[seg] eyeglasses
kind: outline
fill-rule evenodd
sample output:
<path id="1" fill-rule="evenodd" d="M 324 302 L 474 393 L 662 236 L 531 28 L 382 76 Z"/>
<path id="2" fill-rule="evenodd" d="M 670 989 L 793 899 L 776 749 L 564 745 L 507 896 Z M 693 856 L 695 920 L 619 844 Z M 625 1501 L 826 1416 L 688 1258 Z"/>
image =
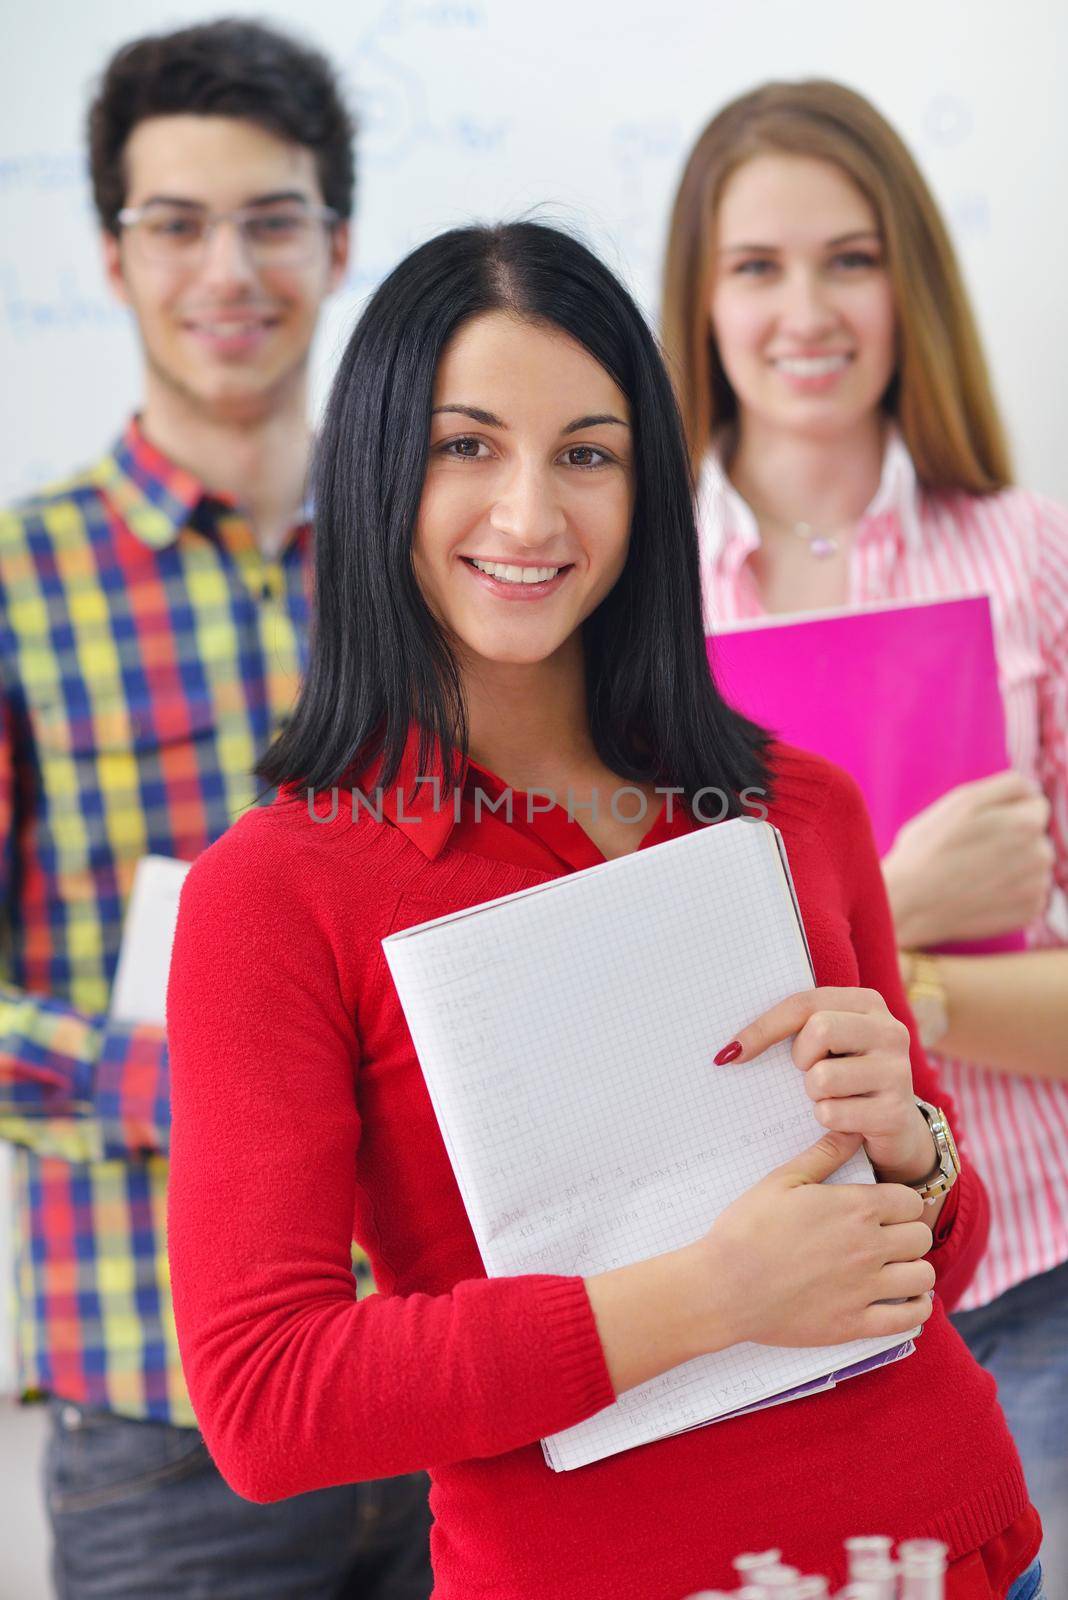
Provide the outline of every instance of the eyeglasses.
<path id="1" fill-rule="evenodd" d="M 202 258 L 214 229 L 222 222 L 232 222 L 251 263 L 257 267 L 290 267 L 310 263 L 323 228 L 341 220 L 333 208 L 291 203 L 244 207 L 226 212 L 210 213 L 197 207 L 152 200 L 141 207 L 122 209 L 116 218 L 122 228 L 132 235 L 144 260 L 167 266 L 196 266 Z"/>

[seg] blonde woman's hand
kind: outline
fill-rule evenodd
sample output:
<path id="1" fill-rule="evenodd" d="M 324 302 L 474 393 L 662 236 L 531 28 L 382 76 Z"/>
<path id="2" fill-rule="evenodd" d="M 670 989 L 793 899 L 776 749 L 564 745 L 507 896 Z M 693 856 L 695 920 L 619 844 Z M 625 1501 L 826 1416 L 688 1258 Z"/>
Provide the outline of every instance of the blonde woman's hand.
<path id="1" fill-rule="evenodd" d="M 882 865 L 899 948 L 923 948 L 949 941 L 988 938 L 1029 925 L 1044 909 L 1050 892 L 1054 854 L 1048 835 L 1050 803 L 1031 781 L 1012 770 L 953 788 L 903 826 Z"/>

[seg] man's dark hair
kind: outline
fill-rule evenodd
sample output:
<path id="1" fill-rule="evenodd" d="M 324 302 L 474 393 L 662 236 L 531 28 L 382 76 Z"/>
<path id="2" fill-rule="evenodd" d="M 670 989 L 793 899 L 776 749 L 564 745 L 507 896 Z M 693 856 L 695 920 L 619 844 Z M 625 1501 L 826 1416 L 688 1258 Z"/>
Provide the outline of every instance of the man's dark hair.
<path id="1" fill-rule="evenodd" d="M 712 680 L 703 638 L 697 541 L 689 465 L 675 395 L 655 341 L 636 303 L 608 269 L 582 244 L 558 230 L 531 222 L 452 230 L 415 249 L 381 284 L 361 316 L 340 362 L 317 445 L 315 470 L 316 592 L 310 663 L 291 720 L 256 769 L 265 782 L 325 790 L 381 754 L 383 787 L 393 784 L 412 722 L 424 735 L 420 761 L 428 760 L 436 741 L 446 774 L 457 774 L 468 736 L 461 675 L 451 644 L 423 597 L 413 569 L 412 545 L 427 463 L 434 377 L 442 352 L 457 330 L 470 319 L 495 309 L 568 334 L 612 377 L 629 402 L 634 438 L 634 502 L 628 554 L 619 580 L 583 625 L 590 723 L 596 749 L 608 769 L 629 780 L 676 786 L 688 800 L 709 785 L 735 798 L 746 786 L 768 790 L 764 733 L 727 706 Z"/>
<path id="2" fill-rule="evenodd" d="M 142 37 L 123 46 L 108 63 L 88 113 L 89 162 L 95 204 L 103 227 L 114 235 L 119 231 L 117 217 L 126 196 L 125 147 L 134 128 L 149 117 L 187 113 L 230 117 L 256 124 L 278 137 L 313 151 L 323 201 L 345 219 L 353 213 L 355 124 L 331 64 L 322 53 L 260 23 L 235 19 L 223 19 L 165 34 Z"/>

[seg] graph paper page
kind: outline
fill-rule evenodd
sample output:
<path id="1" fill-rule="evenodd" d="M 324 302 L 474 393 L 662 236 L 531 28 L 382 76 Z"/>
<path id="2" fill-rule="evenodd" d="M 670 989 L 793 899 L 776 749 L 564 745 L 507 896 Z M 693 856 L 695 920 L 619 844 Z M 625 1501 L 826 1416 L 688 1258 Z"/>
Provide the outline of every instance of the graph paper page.
<path id="1" fill-rule="evenodd" d="M 813 985 L 811 969 L 776 831 L 765 822 L 737 819 L 386 938 L 383 945 L 485 1267 L 491 1277 L 536 1272 L 588 1276 L 693 1242 L 740 1193 L 821 1135 L 786 1042 L 751 1064 L 715 1068 L 711 1057 L 739 1028 L 788 994 Z M 611 1408 L 543 1442 L 551 1466 L 568 1469 L 713 1419 L 902 1344 L 901 1335 L 814 1350 L 741 1345 L 691 1361 L 621 1395 Z M 836 1181 L 873 1181 L 870 1165 L 858 1154 Z"/>

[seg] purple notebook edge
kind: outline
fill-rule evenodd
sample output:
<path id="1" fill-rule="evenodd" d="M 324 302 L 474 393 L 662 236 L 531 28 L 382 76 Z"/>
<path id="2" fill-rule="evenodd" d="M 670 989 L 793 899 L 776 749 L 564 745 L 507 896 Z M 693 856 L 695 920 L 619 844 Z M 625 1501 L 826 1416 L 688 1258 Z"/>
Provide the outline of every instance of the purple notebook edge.
<path id="1" fill-rule="evenodd" d="M 798 1386 L 749 1405 L 722 1414 L 711 1420 L 720 1421 L 765 1409 L 834 1387 L 838 1383 L 890 1364 L 906 1357 L 915 1351 L 915 1343 L 911 1338 L 898 1345 Z"/>

